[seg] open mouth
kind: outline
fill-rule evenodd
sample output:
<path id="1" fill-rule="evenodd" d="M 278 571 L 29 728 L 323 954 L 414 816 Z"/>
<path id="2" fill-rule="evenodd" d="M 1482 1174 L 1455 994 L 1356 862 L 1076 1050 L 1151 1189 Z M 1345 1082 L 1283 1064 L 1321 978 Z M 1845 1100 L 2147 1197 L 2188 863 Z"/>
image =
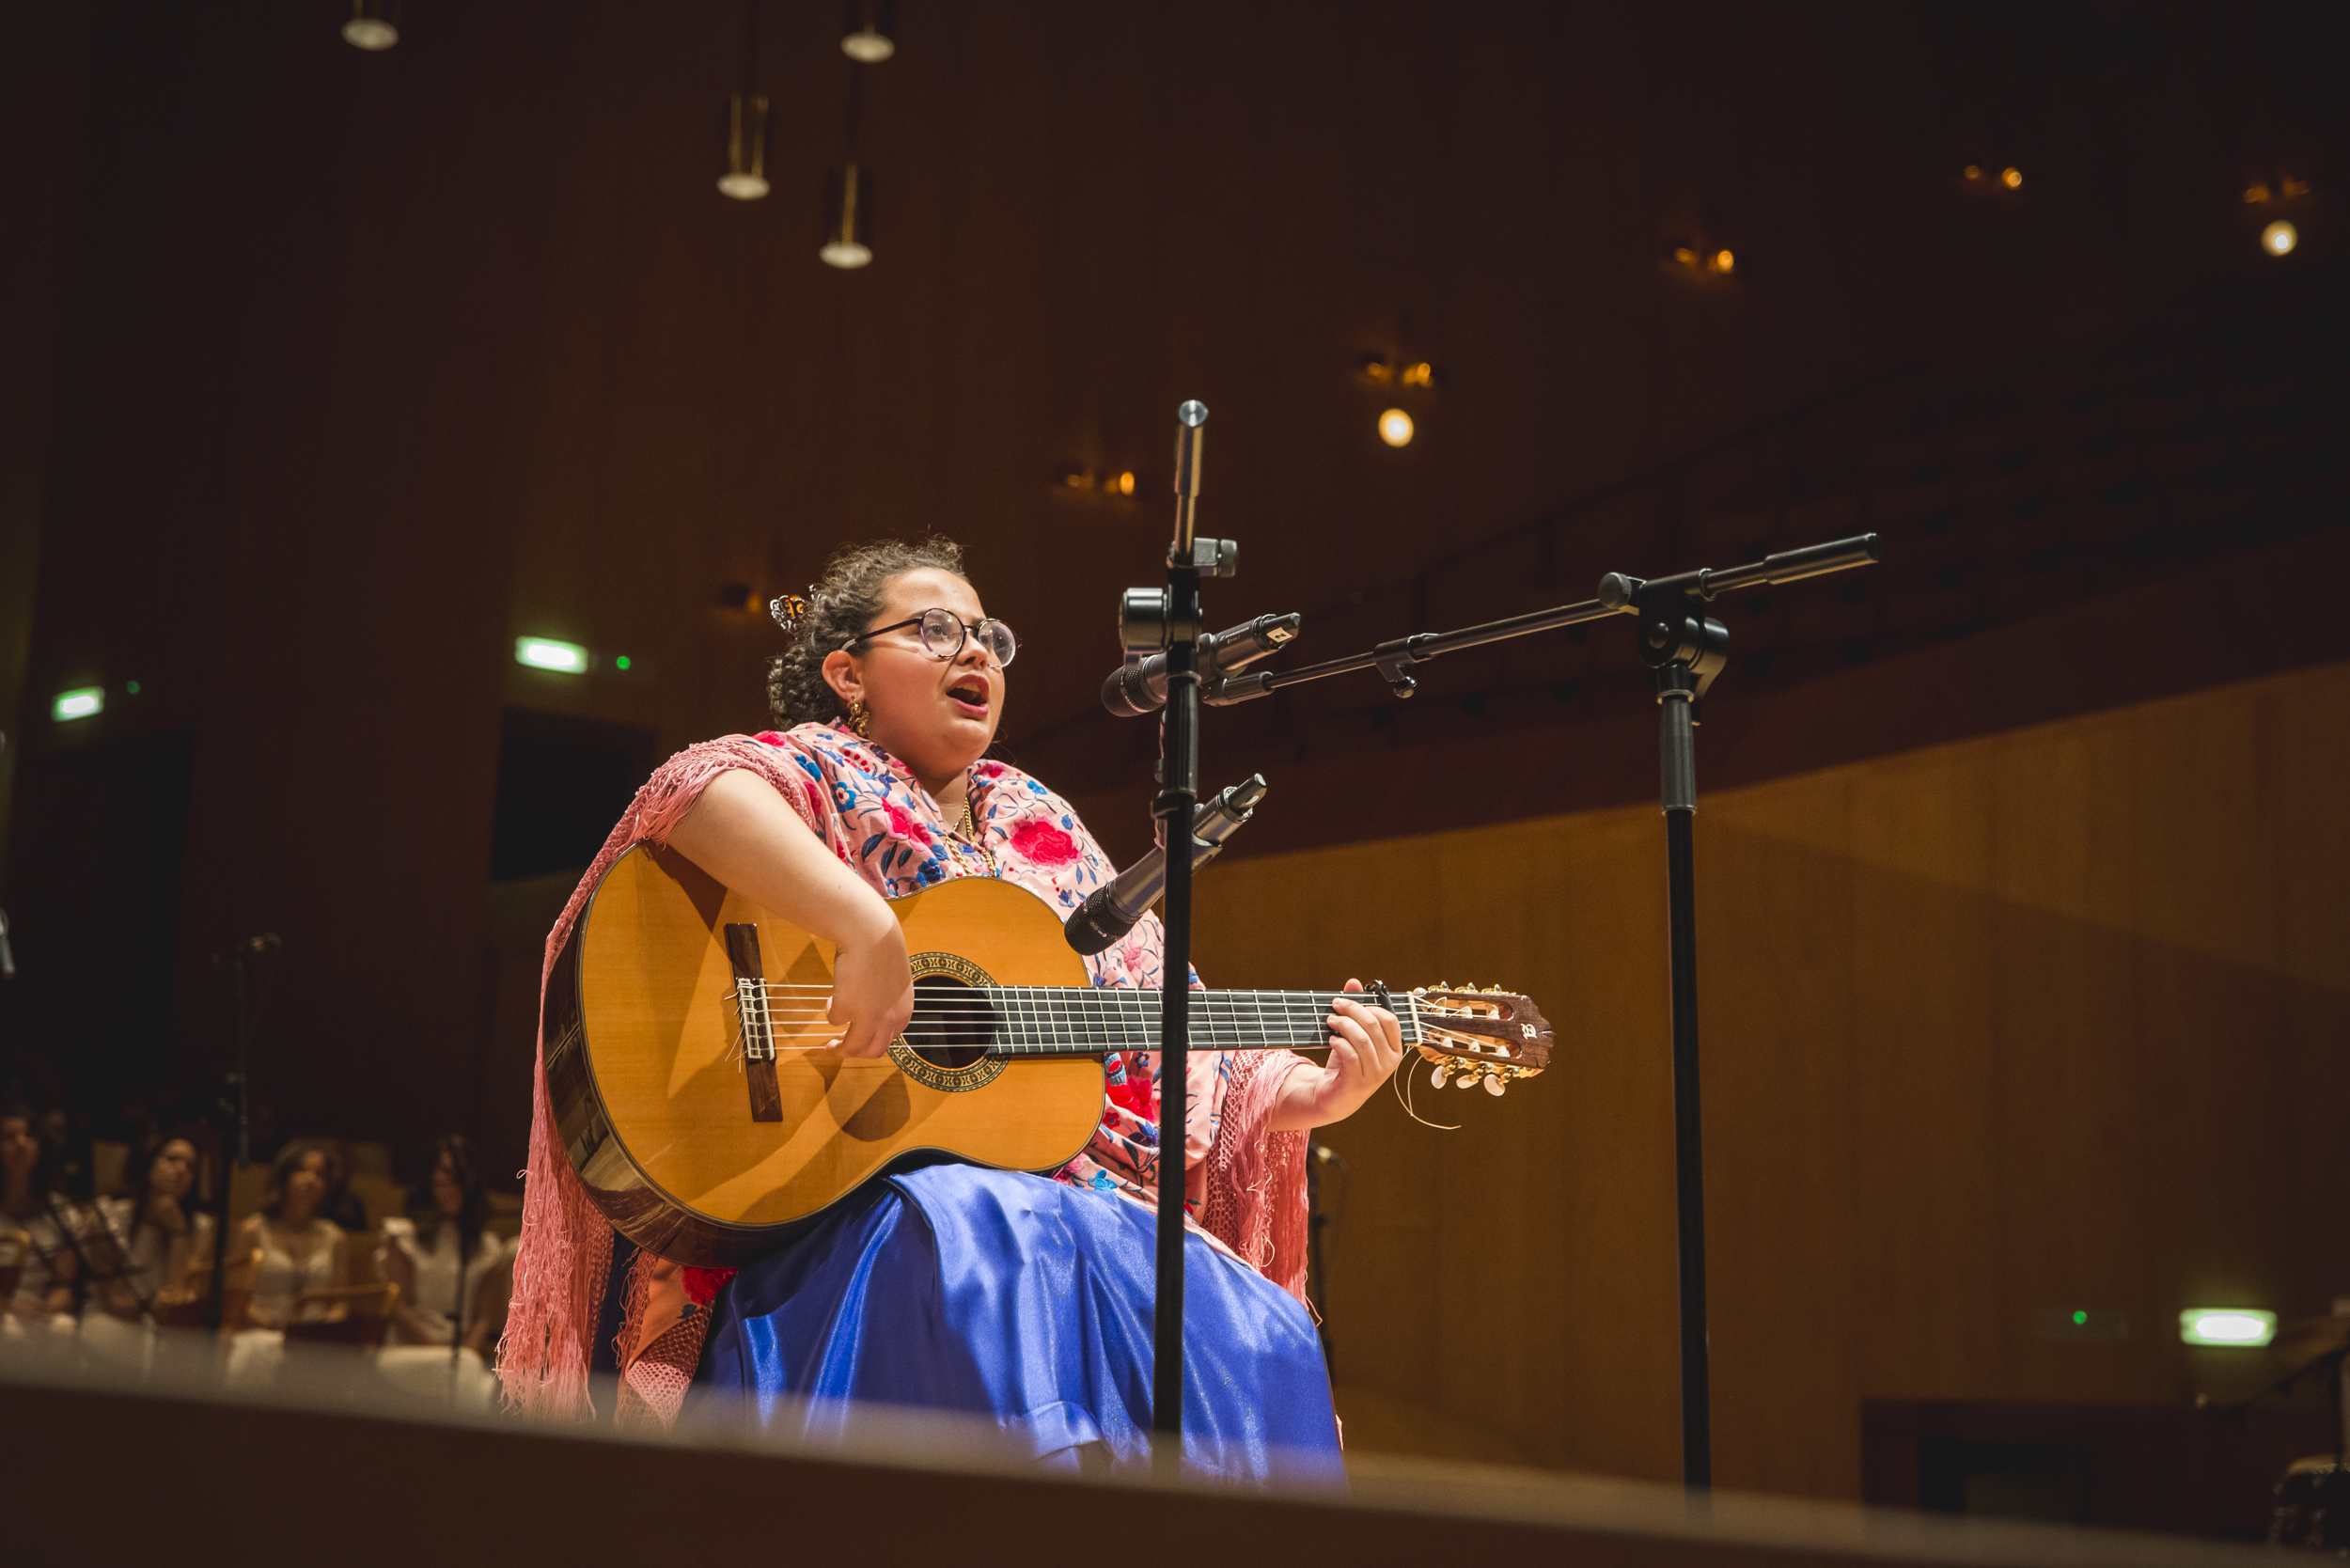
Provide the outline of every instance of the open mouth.
<path id="1" fill-rule="evenodd" d="M 984 717 L 988 710 L 989 696 L 986 682 L 976 678 L 958 682 L 948 689 L 947 696 L 972 716 Z"/>

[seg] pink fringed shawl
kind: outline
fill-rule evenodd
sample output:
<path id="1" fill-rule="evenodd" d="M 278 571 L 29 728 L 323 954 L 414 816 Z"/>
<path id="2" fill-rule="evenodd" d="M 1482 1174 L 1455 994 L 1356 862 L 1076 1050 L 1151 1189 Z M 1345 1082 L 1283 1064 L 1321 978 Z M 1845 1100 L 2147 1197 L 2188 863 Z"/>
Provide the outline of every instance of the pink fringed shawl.
<path id="1" fill-rule="evenodd" d="M 570 1419 L 589 1414 L 590 1344 L 609 1268 L 612 1234 L 556 1142 L 541 1047 L 537 1066 L 522 1234 L 514 1273 L 514 1293 L 501 1346 L 500 1375 L 509 1404 L 525 1413 Z M 1242 1052 L 1224 1060 L 1222 1102 L 1203 1160 L 1194 1154 L 1186 1186 L 1202 1185 L 1198 1209 L 1201 1228 L 1302 1302 L 1306 1266 L 1305 1134 L 1268 1131 L 1273 1106 L 1299 1058 L 1286 1052 Z M 635 843 L 664 843 L 712 779 L 733 769 L 758 773 L 848 864 L 858 865 L 819 791 L 783 745 L 732 735 L 691 747 L 666 762 L 638 792 L 575 890 L 547 940 L 542 983 L 592 890 L 616 858 Z M 1089 863 L 1099 862 L 1099 849 L 1059 801 L 1010 768 L 986 763 L 992 795 L 1017 790 L 1028 830 L 1039 804 L 1058 811 Z M 1216 1077 L 1215 1053 L 1194 1053 L 1194 1094 Z M 992 805 L 987 813 L 999 857 L 1018 846 Z M 781 744 L 814 731 L 838 751 L 848 737 L 805 726 Z M 1132 958 L 1129 969 L 1156 968 L 1156 951 Z M 936 822 L 934 808 L 916 792 L 924 815 Z"/>

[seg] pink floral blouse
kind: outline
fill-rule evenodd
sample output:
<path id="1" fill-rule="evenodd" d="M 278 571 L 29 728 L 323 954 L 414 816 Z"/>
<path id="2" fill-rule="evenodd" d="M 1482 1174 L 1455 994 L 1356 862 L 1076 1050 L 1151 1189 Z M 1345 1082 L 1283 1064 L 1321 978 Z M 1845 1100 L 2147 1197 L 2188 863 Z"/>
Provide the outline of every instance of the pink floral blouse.
<path id="1" fill-rule="evenodd" d="M 902 762 L 837 725 L 808 724 L 754 738 L 787 758 L 802 783 L 798 798 L 785 797 L 841 860 L 887 898 L 901 897 L 949 879 L 998 874 L 1070 912 L 1117 871 L 1067 802 L 1013 766 L 984 759 L 971 768 L 970 797 L 978 846 L 960 838 L 933 801 Z M 1116 1052 L 1105 1056 L 1106 1088 L 1102 1123 L 1087 1148 L 1054 1175 L 1063 1183 L 1154 1201 L 1158 1179 L 1158 1052 Z M 1205 1194 L 1202 1167 L 1216 1136 L 1233 1073 L 1225 1052 L 1195 1050 L 1188 1054 L 1185 1168 L 1186 1208 L 1197 1219 Z M 1094 985 L 1158 989 L 1162 982 L 1163 926 L 1152 913 L 1116 945 L 1085 962 Z M 1305 1058 L 1282 1055 L 1292 1067 Z"/>

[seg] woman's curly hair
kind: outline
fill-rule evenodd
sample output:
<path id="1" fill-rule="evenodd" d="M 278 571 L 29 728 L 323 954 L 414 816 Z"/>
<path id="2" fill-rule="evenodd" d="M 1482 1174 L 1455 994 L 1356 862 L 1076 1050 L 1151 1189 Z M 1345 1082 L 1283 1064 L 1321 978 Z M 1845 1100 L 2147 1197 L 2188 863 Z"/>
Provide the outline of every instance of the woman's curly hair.
<path id="1" fill-rule="evenodd" d="M 861 633 L 883 606 L 888 583 L 904 572 L 926 568 L 947 572 L 968 580 L 960 545 L 941 535 L 911 541 L 886 539 L 842 546 L 831 556 L 810 591 L 808 607 L 789 649 L 770 659 L 766 689 L 775 727 L 787 729 L 802 723 L 833 721 L 845 715 L 845 704 L 821 673 L 826 656 Z"/>

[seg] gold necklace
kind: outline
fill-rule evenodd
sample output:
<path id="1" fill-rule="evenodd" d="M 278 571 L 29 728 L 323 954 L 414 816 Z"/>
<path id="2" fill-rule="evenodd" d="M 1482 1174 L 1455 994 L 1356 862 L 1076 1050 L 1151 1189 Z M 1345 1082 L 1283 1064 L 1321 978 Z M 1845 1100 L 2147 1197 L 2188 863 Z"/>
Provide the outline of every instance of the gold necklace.
<path id="1" fill-rule="evenodd" d="M 974 818 L 969 781 L 967 779 L 965 796 L 959 823 L 951 832 L 979 853 L 992 872 L 995 870 L 995 864 L 992 854 L 979 837 Z"/>

